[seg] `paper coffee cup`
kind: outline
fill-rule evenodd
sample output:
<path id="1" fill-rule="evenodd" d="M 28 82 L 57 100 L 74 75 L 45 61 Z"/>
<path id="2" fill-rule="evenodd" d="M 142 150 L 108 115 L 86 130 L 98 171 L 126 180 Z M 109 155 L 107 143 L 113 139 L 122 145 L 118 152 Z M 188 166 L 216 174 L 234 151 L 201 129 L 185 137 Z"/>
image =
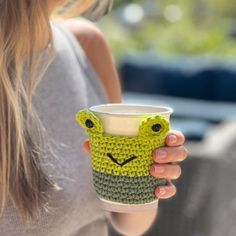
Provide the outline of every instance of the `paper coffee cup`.
<path id="1" fill-rule="evenodd" d="M 158 200 L 155 195 L 155 188 L 161 185 L 165 185 L 166 181 L 162 179 L 157 179 L 150 175 L 150 167 L 153 162 L 152 155 L 153 149 L 164 146 L 165 138 L 169 131 L 169 118 L 173 111 L 171 108 L 159 106 L 138 105 L 124 104 L 104 104 L 91 107 L 87 110 L 80 111 L 77 116 L 77 120 L 87 131 L 90 141 L 94 185 L 96 190 L 105 210 L 117 212 L 132 212 L 153 209 L 158 207 Z"/>

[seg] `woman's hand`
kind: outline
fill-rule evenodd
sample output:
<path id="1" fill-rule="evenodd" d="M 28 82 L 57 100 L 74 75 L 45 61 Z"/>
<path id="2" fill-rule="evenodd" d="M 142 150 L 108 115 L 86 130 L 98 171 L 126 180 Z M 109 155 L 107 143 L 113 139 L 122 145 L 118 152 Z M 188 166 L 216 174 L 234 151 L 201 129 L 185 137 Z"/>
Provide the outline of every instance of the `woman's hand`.
<path id="1" fill-rule="evenodd" d="M 183 145 L 185 141 L 184 135 L 178 131 L 172 131 L 166 138 L 165 142 L 167 146 L 154 150 L 153 155 L 154 164 L 151 166 L 150 171 L 151 175 L 158 178 L 164 178 L 168 180 L 168 184 L 165 186 L 157 187 L 155 191 L 156 195 L 159 199 L 166 199 L 171 197 L 175 195 L 176 191 L 176 187 L 171 183 L 171 180 L 179 178 L 181 174 L 181 169 L 178 163 L 187 158 L 188 152 Z M 120 213 L 112 212 L 108 213 L 108 217 L 111 223 L 115 229 L 123 235 L 143 235 L 150 227 L 153 223 L 157 215 L 158 211 L 154 208 L 153 210 L 141 212 L 131 213 Z M 86 153 L 90 154 L 89 140 L 85 140 L 83 144 L 83 148 Z"/>
<path id="2" fill-rule="evenodd" d="M 164 178 L 168 180 L 167 186 L 163 186 L 156 188 L 155 192 L 157 197 L 160 199 L 166 199 L 171 197 L 175 195 L 176 191 L 176 187 L 172 184 L 171 180 L 174 180 L 179 178 L 181 174 L 181 168 L 178 163 L 186 159 L 188 154 L 188 152 L 183 145 L 185 141 L 185 137 L 181 132 L 177 131 L 172 131 L 166 138 L 165 142 L 167 146 L 154 150 L 153 155 L 153 159 L 155 163 L 151 166 L 150 171 L 151 175 L 158 178 Z M 85 140 L 83 144 L 83 148 L 86 153 L 90 154 L 89 140 Z"/>
<path id="3" fill-rule="evenodd" d="M 171 180 L 174 180 L 179 178 L 181 174 L 181 168 L 178 163 L 186 159 L 188 155 L 188 151 L 183 145 L 185 141 L 185 137 L 181 132 L 177 131 L 172 131 L 166 138 L 165 142 L 166 146 L 155 150 L 153 153 L 153 159 L 155 163 L 151 167 L 150 173 L 155 177 L 167 179 L 169 183 L 165 186 L 157 187 L 155 191 L 156 196 L 160 199 L 166 199 L 171 197 L 176 194 L 176 187 L 172 184 Z"/>

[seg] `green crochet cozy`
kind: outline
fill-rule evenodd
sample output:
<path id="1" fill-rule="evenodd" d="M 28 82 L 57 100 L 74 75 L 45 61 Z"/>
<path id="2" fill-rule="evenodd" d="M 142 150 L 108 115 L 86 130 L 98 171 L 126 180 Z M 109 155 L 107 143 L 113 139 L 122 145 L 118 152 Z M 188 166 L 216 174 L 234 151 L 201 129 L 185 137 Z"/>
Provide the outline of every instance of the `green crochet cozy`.
<path id="1" fill-rule="evenodd" d="M 103 125 L 100 119 L 88 110 L 82 110 L 76 114 L 76 119 L 79 123 L 86 131 L 89 137 L 91 150 L 92 163 L 94 186 L 99 197 L 106 200 L 127 204 L 140 204 L 152 202 L 157 199 L 155 193 L 155 188 L 166 184 L 166 179 L 158 179 L 150 175 L 150 167 L 153 162 L 152 156 L 153 150 L 159 147 L 164 146 L 165 138 L 169 131 L 169 120 L 160 115 L 153 116 L 145 119 L 140 122 L 139 131 L 138 136 L 132 137 L 105 134 L 104 131 Z"/>

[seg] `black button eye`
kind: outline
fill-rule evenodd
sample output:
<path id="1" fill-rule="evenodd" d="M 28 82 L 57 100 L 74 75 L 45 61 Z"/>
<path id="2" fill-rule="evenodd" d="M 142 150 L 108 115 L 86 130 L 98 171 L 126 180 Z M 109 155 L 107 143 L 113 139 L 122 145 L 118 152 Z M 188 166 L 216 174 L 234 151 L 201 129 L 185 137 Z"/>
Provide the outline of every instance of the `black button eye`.
<path id="1" fill-rule="evenodd" d="M 94 123 L 89 119 L 88 118 L 85 122 L 86 127 L 89 128 L 93 128 L 94 127 Z"/>
<path id="2" fill-rule="evenodd" d="M 152 130 L 155 132 L 159 132 L 161 130 L 162 126 L 159 124 L 155 124 L 152 126 Z"/>

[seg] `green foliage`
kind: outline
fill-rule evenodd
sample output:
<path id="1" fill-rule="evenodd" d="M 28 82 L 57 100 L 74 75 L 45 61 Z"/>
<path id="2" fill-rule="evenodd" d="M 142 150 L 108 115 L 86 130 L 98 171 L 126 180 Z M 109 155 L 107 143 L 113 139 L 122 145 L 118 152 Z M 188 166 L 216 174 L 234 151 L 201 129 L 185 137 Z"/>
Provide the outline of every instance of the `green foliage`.
<path id="1" fill-rule="evenodd" d="M 170 55 L 180 55 L 178 54 L 193 55 L 206 54 L 221 57 L 236 56 L 236 38 L 231 36 L 236 33 L 236 3 L 232 0 L 196 0 L 153 0 L 159 12 L 156 16 L 147 18 L 140 24 L 135 26 L 130 27 L 122 25 L 113 15 L 102 20 L 101 25 L 110 43 L 115 56 L 118 59 L 129 51 L 151 50 L 159 54 Z M 169 4 L 173 4 L 180 8 L 183 16 L 179 21 L 173 22 L 168 21 L 164 15 L 165 9 Z M 114 13 L 116 8 L 132 2 L 143 4 L 147 1 L 128 0 L 115 0 Z"/>
<path id="2" fill-rule="evenodd" d="M 130 1 L 124 0 L 113 0 L 114 2 L 114 8 L 115 8 L 119 6 L 125 5 L 131 3 L 133 3 L 136 2 L 134 3 L 139 2 L 141 1 L 133 0 L 128 0 Z"/>

